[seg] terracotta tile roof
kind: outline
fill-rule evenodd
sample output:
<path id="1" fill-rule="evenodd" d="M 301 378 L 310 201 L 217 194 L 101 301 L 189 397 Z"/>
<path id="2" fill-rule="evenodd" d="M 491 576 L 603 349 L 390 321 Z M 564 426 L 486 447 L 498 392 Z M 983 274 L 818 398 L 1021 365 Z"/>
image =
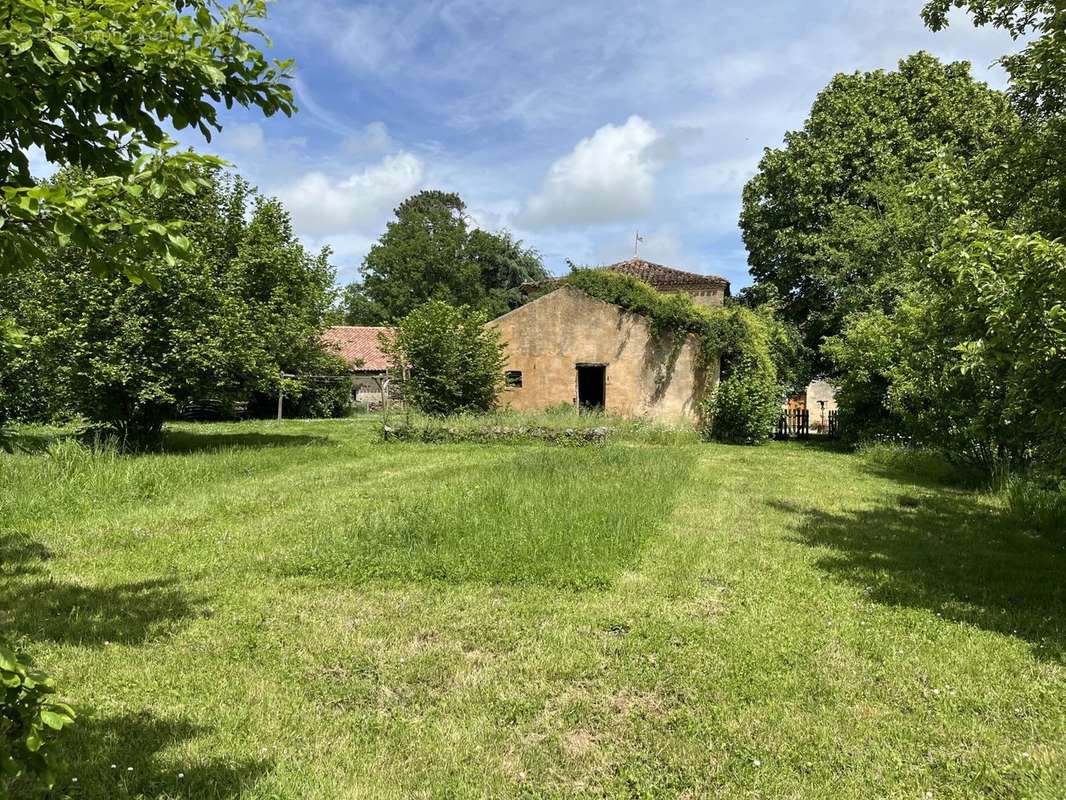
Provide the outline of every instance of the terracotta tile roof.
<path id="1" fill-rule="evenodd" d="M 378 335 L 383 332 L 390 336 L 393 329 L 385 327 L 353 326 L 334 326 L 325 330 L 322 335 L 323 342 L 332 350 L 350 363 L 354 371 L 379 372 L 385 371 L 388 365 L 388 359 L 381 350 Z"/>
<path id="2" fill-rule="evenodd" d="M 695 287 L 700 286 L 725 288 L 728 294 L 729 283 L 726 279 L 716 276 L 688 272 L 645 261 L 637 257 L 601 268 L 614 272 L 630 275 L 648 283 L 655 288 L 686 287 Z"/>

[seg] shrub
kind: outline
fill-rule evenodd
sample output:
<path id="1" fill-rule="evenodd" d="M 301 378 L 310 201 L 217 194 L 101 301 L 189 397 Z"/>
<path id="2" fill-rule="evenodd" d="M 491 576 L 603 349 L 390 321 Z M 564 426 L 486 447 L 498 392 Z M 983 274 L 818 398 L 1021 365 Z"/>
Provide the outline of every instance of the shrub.
<path id="1" fill-rule="evenodd" d="M 31 660 L 0 642 L 0 688 L 4 692 L 0 697 L 0 798 L 13 797 L 12 787 L 17 780 L 21 786 L 38 782 L 50 789 L 55 785 L 52 752 L 54 743 L 59 733 L 74 721 L 75 713 L 67 704 L 51 701 L 56 690 L 53 678 L 33 668 Z"/>
<path id="2" fill-rule="evenodd" d="M 875 433 L 891 430 L 892 423 L 918 443 L 939 448 L 953 461 L 976 465 L 988 472 L 1028 470 L 1032 465 L 1066 474 L 1066 419 L 1061 411 L 1061 393 L 1066 381 L 1066 306 L 1066 244 L 1040 236 L 997 227 L 978 214 L 966 213 L 947 228 L 928 257 L 908 267 L 900 279 L 907 287 L 891 311 L 876 310 L 850 317 L 841 336 L 827 341 L 825 349 L 841 371 L 839 400 L 847 409 L 865 409 L 866 420 L 842 419 L 844 426 L 857 431 L 859 421 Z"/>
<path id="3" fill-rule="evenodd" d="M 737 444 L 759 444 L 769 440 L 781 411 L 782 388 L 773 357 L 772 341 L 775 323 L 771 316 L 737 306 L 721 323 L 717 332 L 721 342 L 721 381 L 705 402 L 701 417 L 701 433 L 705 439 Z"/>
<path id="4" fill-rule="evenodd" d="M 780 395 L 778 386 L 765 375 L 741 373 L 723 379 L 710 396 L 701 419 L 701 433 L 704 438 L 735 444 L 756 444 L 764 442 L 770 438 L 774 425 L 780 414 Z"/>
<path id="5" fill-rule="evenodd" d="M 504 350 L 498 331 L 485 327 L 486 316 L 465 306 L 456 307 L 439 300 L 432 300 L 413 311 L 399 323 L 391 340 L 383 340 L 382 344 L 395 372 L 408 375 L 403 384 L 405 397 L 412 405 L 428 414 L 442 416 L 465 412 L 484 412 L 494 407 L 503 382 Z"/>
<path id="6" fill-rule="evenodd" d="M 610 433 L 607 427 L 585 428 L 556 428 L 540 426 L 492 426 L 472 427 L 460 425 L 432 425 L 410 425 L 386 426 L 382 428 L 382 437 L 384 441 L 413 442 L 436 444 L 467 443 L 530 443 L 535 442 L 560 445 L 577 446 L 605 443 Z"/>
<path id="7" fill-rule="evenodd" d="M 285 404 L 283 413 L 289 418 L 336 418 L 348 415 L 352 407 L 352 386 L 351 375 L 347 362 L 335 354 L 320 351 L 307 354 L 299 374 L 294 378 L 284 380 Z"/>

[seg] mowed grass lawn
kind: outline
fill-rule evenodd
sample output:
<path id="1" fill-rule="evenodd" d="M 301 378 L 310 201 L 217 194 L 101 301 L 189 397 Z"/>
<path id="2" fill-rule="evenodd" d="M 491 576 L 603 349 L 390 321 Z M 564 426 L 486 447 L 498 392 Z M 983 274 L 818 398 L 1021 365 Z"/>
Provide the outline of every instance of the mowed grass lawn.
<path id="1" fill-rule="evenodd" d="M 1009 524 L 994 496 L 959 487 L 933 469 L 798 443 L 745 448 L 701 444 L 687 437 L 625 435 L 605 446 L 382 444 L 367 419 L 174 427 L 164 454 L 122 457 L 59 442 L 48 450 L 0 456 L 0 625 L 56 675 L 81 719 L 63 740 L 74 798 L 226 798 L 531 797 L 1063 798 L 1066 791 L 1066 552 Z"/>

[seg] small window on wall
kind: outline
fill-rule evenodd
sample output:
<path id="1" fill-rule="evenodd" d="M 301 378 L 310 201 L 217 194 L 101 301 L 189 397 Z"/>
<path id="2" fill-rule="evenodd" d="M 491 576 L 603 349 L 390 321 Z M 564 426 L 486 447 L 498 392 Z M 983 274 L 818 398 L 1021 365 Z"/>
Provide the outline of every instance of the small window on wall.
<path id="1" fill-rule="evenodd" d="M 505 376 L 506 388 L 521 388 L 523 384 L 523 376 L 521 371 L 506 371 Z"/>

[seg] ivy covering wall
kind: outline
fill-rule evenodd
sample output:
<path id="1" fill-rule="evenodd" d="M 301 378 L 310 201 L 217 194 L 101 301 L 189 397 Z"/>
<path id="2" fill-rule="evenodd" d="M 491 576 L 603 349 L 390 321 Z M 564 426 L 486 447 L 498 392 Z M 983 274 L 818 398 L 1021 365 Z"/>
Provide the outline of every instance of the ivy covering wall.
<path id="1" fill-rule="evenodd" d="M 754 310 L 732 303 L 716 308 L 700 307 L 685 293 L 666 294 L 631 276 L 605 270 L 578 268 L 560 282 L 575 287 L 587 294 L 648 318 L 656 336 L 675 336 L 679 348 L 689 334 L 700 342 L 696 370 L 708 369 L 716 362 L 720 364 L 720 381 L 701 405 L 699 425 L 703 438 L 736 443 L 759 443 L 769 438 L 780 410 L 780 399 L 784 392 L 784 373 L 788 358 L 784 344 L 791 340 L 783 326 L 768 310 Z"/>

